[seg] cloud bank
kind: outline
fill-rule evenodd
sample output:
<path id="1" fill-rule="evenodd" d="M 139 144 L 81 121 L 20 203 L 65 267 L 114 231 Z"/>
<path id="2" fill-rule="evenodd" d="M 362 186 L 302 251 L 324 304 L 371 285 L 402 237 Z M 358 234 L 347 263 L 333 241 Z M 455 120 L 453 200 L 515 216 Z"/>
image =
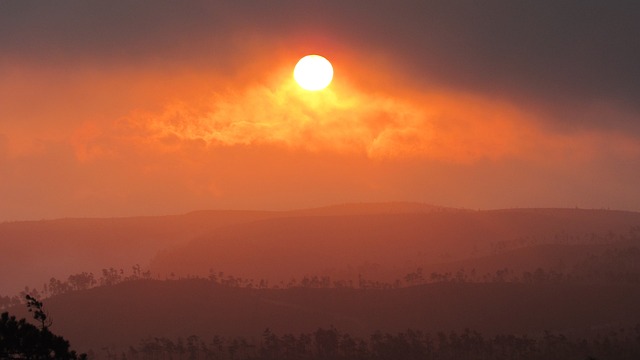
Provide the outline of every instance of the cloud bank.
<path id="1" fill-rule="evenodd" d="M 289 208 L 353 201 L 411 200 L 466 207 L 541 206 L 609 207 L 639 210 L 640 148 L 640 42 L 640 6 L 634 2 L 566 1 L 562 2 L 462 1 L 259 1 L 225 2 L 126 1 L 116 2 L 27 0 L 0 3 L 0 151 L 1 219 L 176 213 L 201 208 Z M 333 62 L 337 74 L 329 90 L 313 94 L 302 91 L 292 82 L 291 71 L 298 58 L 308 53 L 321 53 Z"/>

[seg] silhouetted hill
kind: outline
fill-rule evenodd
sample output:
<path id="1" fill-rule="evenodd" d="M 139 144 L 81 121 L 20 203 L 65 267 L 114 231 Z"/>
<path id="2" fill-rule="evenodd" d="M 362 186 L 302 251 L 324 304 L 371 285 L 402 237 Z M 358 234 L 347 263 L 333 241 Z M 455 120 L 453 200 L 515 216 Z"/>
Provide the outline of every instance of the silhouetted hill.
<path id="1" fill-rule="evenodd" d="M 501 251 L 497 253 L 484 256 L 474 257 L 462 260 L 423 265 L 423 272 L 427 275 L 433 272 L 444 273 L 449 272 L 453 274 L 462 269 L 467 273 L 474 271 L 477 277 L 481 277 L 486 274 L 493 274 L 497 271 L 508 269 L 515 275 L 519 276 L 526 271 L 534 271 L 539 268 L 549 271 L 553 271 L 567 273 L 571 271 L 588 257 L 595 254 L 600 254 L 609 249 L 614 249 L 624 245 L 626 243 L 615 243 L 611 244 L 544 244 L 527 246 Z"/>
<path id="2" fill-rule="evenodd" d="M 150 217 L 65 219 L 0 223 L 0 291 L 5 295 L 14 293 L 26 286 L 39 286 L 51 277 L 63 277 L 82 271 L 91 271 L 96 272 L 105 267 L 128 268 L 136 263 L 145 265 L 158 250 L 207 234 L 218 227 L 250 221 L 273 216 L 271 212 L 243 211 L 202 211 L 183 215 Z"/>
<path id="3" fill-rule="evenodd" d="M 355 335 L 366 335 L 375 330 L 394 332 L 412 328 L 434 332 L 470 328 L 486 333 L 538 334 L 546 330 L 573 333 L 588 333 L 593 331 L 633 325 L 640 322 L 637 306 L 640 301 L 640 286 L 624 284 L 592 285 L 573 283 L 516 284 L 512 283 L 439 283 L 406 288 L 383 290 L 294 288 L 285 290 L 232 288 L 215 285 L 205 280 L 183 280 L 169 281 L 147 280 L 127 282 L 117 285 L 69 293 L 46 300 L 45 306 L 54 320 L 54 330 L 65 335 L 77 349 L 84 351 L 89 348 L 98 349 L 104 346 L 126 346 L 147 337 L 186 337 L 193 334 L 209 340 L 213 335 L 258 337 L 267 327 L 278 333 L 307 332 L 332 325 Z"/>
<path id="4" fill-rule="evenodd" d="M 216 228 L 274 217 L 335 215 L 342 214 L 420 212 L 440 210 L 444 208 L 423 204 L 398 202 L 374 204 L 346 204 L 320 208 L 289 211 L 252 211 L 210 210 L 196 211 L 182 215 L 120 218 L 74 218 L 51 220 L 10 222 L 0 223 L 0 295 L 12 295 L 27 286 L 40 286 L 52 277 L 63 278 L 71 274 L 84 271 L 97 272 L 104 268 L 128 268 L 135 264 L 146 265 L 157 251 L 178 245 L 194 238 L 211 234 Z"/>
<path id="5" fill-rule="evenodd" d="M 283 215 L 296 216 L 330 216 L 353 215 L 378 214 L 411 213 L 423 213 L 449 211 L 465 211 L 465 210 L 421 203 L 405 202 L 388 202 L 384 203 L 350 203 L 307 209 L 296 210 L 287 212 L 283 212 Z"/>
<path id="6" fill-rule="evenodd" d="M 502 268 L 514 262 L 506 257 L 487 257 L 508 250 L 545 244 L 588 245 L 597 250 L 598 245 L 618 242 L 640 237 L 640 213 L 597 210 L 553 209 L 515 209 L 490 211 L 448 211 L 375 213 L 371 214 L 274 217 L 237 225 L 218 228 L 211 234 L 175 248 L 161 252 L 151 263 L 151 270 L 164 276 L 169 274 L 206 276 L 210 269 L 256 279 L 263 278 L 286 282 L 293 276 L 299 278 L 307 274 L 330 274 L 334 277 L 344 276 L 354 278 L 360 274 L 389 281 L 411 269 L 450 262 L 459 262 L 457 266 L 469 268 L 473 261 L 467 265 L 460 262 L 470 258 L 485 257 L 484 261 L 495 261 L 494 265 L 478 263 L 477 268 Z M 588 248 L 568 250 L 558 247 L 559 253 L 549 253 L 556 263 L 577 261 L 576 256 L 589 252 Z M 542 254 L 532 257 L 543 262 L 540 267 L 550 262 Z"/>
<path id="7" fill-rule="evenodd" d="M 531 245 L 553 243 L 579 244 L 616 242 L 640 234 L 640 214 L 632 212 L 567 209 L 522 209 L 487 211 L 458 210 L 423 204 L 399 203 L 345 204 L 321 208 L 290 211 L 198 211 L 183 215 L 169 216 L 97 219 L 67 219 L 40 221 L 8 222 L 0 224 L 0 295 L 15 294 L 26 285 L 39 287 L 51 277 L 63 279 L 72 274 L 87 271 L 97 273 L 104 268 L 128 268 L 135 264 L 148 265 L 153 258 L 152 268 L 163 277 L 173 273 L 178 275 L 197 274 L 207 276 L 209 269 L 257 279 L 269 278 L 273 281 L 288 281 L 293 276 L 299 278 L 306 274 L 326 274 L 355 278 L 359 273 L 389 281 L 418 266 L 464 260 Z"/>

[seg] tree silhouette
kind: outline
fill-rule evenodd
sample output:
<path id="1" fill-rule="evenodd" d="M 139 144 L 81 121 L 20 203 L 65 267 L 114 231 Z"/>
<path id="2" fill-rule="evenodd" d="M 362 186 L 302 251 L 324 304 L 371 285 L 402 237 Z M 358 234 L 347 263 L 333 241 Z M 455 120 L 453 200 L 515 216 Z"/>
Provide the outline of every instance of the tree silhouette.
<path id="1" fill-rule="evenodd" d="M 52 333 L 49 329 L 52 323 L 51 319 L 48 314 L 43 308 L 43 303 L 30 295 L 26 295 L 26 304 L 29 312 L 33 313 L 34 319 L 40 324 L 39 328 L 29 323 L 24 319 L 17 320 L 14 316 L 10 316 L 8 312 L 5 312 L 0 315 L 0 359 L 32 359 L 36 360 L 43 359 L 71 360 L 86 359 L 86 354 L 78 355 L 76 352 L 69 349 L 69 342 L 62 337 Z"/>
<path id="2" fill-rule="evenodd" d="M 32 312 L 35 320 L 41 324 L 41 330 L 45 330 L 52 325 L 52 321 L 48 314 L 43 309 L 43 303 L 39 301 L 34 297 L 30 295 L 26 295 L 26 304 L 29 312 Z"/>
<path id="3" fill-rule="evenodd" d="M 69 349 L 69 342 L 62 337 L 52 334 L 47 327 L 39 328 L 29 323 L 24 319 L 17 320 L 14 316 L 9 316 L 9 312 L 5 312 L 0 315 L 0 359 L 46 359 L 69 360 L 87 359 L 85 354 L 77 355 L 76 352 Z M 39 321 L 46 321 L 46 315 L 45 317 Z"/>

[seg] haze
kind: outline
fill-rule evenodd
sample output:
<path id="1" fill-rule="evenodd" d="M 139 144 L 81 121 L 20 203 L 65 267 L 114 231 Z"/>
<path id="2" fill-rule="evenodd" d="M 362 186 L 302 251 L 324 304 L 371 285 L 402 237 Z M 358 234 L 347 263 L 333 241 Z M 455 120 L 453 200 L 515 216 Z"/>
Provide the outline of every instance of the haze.
<path id="1" fill-rule="evenodd" d="M 0 0 L 0 359 L 19 358 L 101 359 L 366 360 L 412 359 L 629 360 L 640 356 L 640 1 L 309 0 L 175 1 Z M 327 88 L 311 83 L 309 92 L 294 81 L 294 65 L 311 53 L 330 60 L 334 74 Z"/>
<path id="2" fill-rule="evenodd" d="M 198 209 L 292 209 L 340 203 L 378 201 L 416 201 L 463 208 L 568 207 L 640 210 L 640 125 L 640 85 L 639 5 L 632 2 L 489 3 L 404 1 L 400 4 L 383 1 L 172 2 L 135 2 L 19 1 L 0 3 L 0 175 L 0 221 L 48 218 L 176 214 Z M 328 89 L 313 96 L 299 90 L 290 76 L 297 59 L 310 52 L 329 57 L 335 68 L 335 79 Z"/>

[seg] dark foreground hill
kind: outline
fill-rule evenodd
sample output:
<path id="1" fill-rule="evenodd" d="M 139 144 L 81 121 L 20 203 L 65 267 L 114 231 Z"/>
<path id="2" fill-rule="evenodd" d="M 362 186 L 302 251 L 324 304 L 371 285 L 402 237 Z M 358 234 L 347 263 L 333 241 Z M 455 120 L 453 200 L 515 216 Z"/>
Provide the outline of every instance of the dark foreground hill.
<path id="1" fill-rule="evenodd" d="M 565 282 L 532 284 L 512 283 L 438 283 L 405 288 L 381 290 L 292 288 L 288 289 L 253 289 L 224 287 L 205 280 L 176 280 L 172 281 L 140 280 L 65 294 L 45 300 L 45 305 L 54 320 L 53 330 L 64 335 L 80 351 L 139 344 L 140 339 L 158 337 L 175 338 L 195 335 L 208 340 L 215 335 L 244 337 L 257 340 L 267 327 L 280 334 L 310 332 L 322 327 L 334 326 L 353 335 L 363 336 L 378 330 L 385 332 L 404 331 L 409 328 L 435 332 L 470 328 L 486 334 L 540 334 L 546 330 L 581 335 L 640 324 L 640 286 L 632 284 L 585 284 Z"/>

